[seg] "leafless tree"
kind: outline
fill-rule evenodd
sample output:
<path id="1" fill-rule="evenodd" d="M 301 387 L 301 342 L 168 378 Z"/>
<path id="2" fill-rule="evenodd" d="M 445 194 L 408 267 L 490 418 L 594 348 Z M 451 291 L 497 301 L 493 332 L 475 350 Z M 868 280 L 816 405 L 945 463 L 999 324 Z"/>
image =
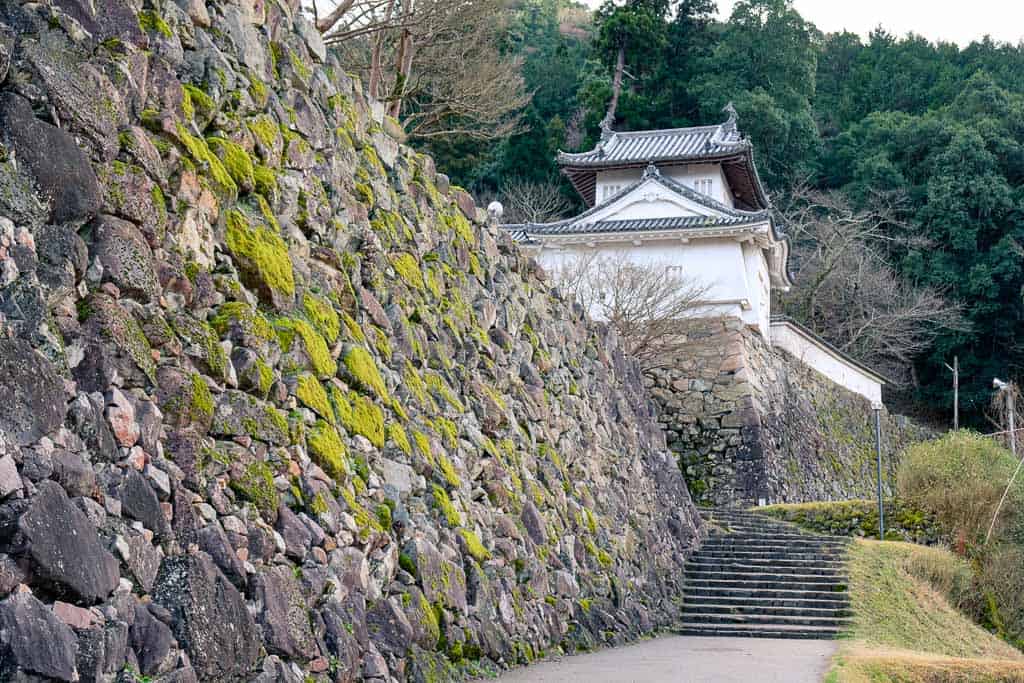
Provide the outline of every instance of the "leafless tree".
<path id="1" fill-rule="evenodd" d="M 674 362 L 677 352 L 687 347 L 686 324 L 688 319 L 699 315 L 711 285 L 695 280 L 666 263 L 637 264 L 625 252 L 609 253 L 590 251 L 566 262 L 551 274 L 554 282 L 567 294 L 579 301 L 593 318 L 609 323 L 618 333 L 624 342 L 627 352 L 639 360 L 644 369 L 664 367 Z"/>
<path id="2" fill-rule="evenodd" d="M 320 0 L 309 7 L 327 43 L 337 49 L 348 67 L 364 75 L 370 95 L 386 103 L 388 114 L 401 120 L 411 137 L 424 139 L 457 136 L 486 139 L 505 137 L 518 129 L 522 110 L 530 100 L 520 72 L 521 61 L 503 54 L 499 46 L 507 17 L 507 0 Z"/>
<path id="3" fill-rule="evenodd" d="M 871 209 L 855 210 L 841 194 L 808 190 L 802 187 L 793 191 L 787 201 L 787 225 L 793 239 L 793 261 L 796 267 L 796 287 L 782 299 L 783 310 L 844 351 L 895 379 L 913 379 L 912 364 L 915 358 L 927 349 L 942 329 L 966 329 L 962 306 L 949 299 L 945 290 L 916 284 L 901 277 L 889 263 L 888 255 L 893 247 L 904 245 L 926 247 L 921 238 L 908 234 L 896 218 L 900 197 L 878 195 Z"/>
<path id="4" fill-rule="evenodd" d="M 517 179 L 504 181 L 499 189 L 499 195 L 505 208 L 504 221 L 508 223 L 544 223 L 562 218 L 572 206 L 556 181 L 552 179 L 540 182 Z"/>

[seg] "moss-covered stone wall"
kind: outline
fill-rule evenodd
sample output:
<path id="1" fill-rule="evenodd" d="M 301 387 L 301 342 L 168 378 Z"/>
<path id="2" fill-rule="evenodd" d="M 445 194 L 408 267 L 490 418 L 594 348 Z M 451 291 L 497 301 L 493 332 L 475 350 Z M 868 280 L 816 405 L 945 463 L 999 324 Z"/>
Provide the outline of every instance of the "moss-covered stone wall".
<path id="1" fill-rule="evenodd" d="M 52 0 L 0 4 L 0 389 L 0 679 L 214 681 L 447 680 L 554 654 L 621 642 L 675 621 L 680 606 L 683 561 L 699 537 L 699 521 L 635 366 L 612 335 L 594 326 L 548 288 L 537 269 L 427 157 L 402 143 L 403 133 L 330 54 L 296 0 Z"/>

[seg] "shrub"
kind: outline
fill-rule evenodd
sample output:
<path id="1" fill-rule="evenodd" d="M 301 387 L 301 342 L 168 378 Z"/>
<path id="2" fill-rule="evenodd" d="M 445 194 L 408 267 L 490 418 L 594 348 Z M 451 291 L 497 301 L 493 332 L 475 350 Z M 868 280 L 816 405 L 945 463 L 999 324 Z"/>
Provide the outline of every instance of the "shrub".
<path id="1" fill-rule="evenodd" d="M 897 489 L 900 497 L 933 513 L 944 528 L 948 529 L 955 545 L 965 547 L 983 543 L 991 520 L 1006 486 L 1018 463 L 1007 450 L 991 440 L 970 431 L 956 431 L 937 439 L 912 445 L 904 452 L 897 478 Z M 1024 541 L 1020 530 L 1024 508 L 1024 478 L 1018 478 L 1005 503 L 996 526 L 995 537 L 1016 542 Z"/>

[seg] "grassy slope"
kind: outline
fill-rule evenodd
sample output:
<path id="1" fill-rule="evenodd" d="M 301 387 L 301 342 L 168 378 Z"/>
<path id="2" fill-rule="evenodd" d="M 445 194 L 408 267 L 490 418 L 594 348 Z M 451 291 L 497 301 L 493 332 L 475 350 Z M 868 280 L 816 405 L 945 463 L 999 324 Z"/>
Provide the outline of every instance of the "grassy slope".
<path id="1" fill-rule="evenodd" d="M 827 681 L 858 683 L 862 681 L 1024 681 L 1024 655 L 977 626 L 951 606 L 944 597 L 927 583 L 911 575 L 907 568 L 912 564 L 957 563 L 957 559 L 945 551 L 902 543 L 857 540 L 850 552 L 850 590 L 854 621 L 850 639 L 841 648 Z"/>

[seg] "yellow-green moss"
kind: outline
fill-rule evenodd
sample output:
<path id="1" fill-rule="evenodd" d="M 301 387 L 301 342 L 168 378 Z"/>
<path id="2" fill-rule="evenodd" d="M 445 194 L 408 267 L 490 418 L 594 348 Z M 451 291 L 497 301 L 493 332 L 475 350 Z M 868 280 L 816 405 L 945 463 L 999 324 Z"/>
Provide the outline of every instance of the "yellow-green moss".
<path id="1" fill-rule="evenodd" d="M 482 279 L 484 276 L 484 272 L 479 260 L 475 253 L 470 252 L 469 256 L 470 270 L 476 277 Z"/>
<path id="2" fill-rule="evenodd" d="M 345 501 L 356 523 L 360 539 L 365 542 L 374 531 L 379 532 L 383 531 L 378 520 L 373 516 L 361 505 L 357 501 L 354 494 L 344 487 L 341 491 L 341 496 Z"/>
<path id="3" fill-rule="evenodd" d="M 378 448 L 383 447 L 385 438 L 383 411 L 368 398 L 355 392 L 350 392 L 347 398 L 342 395 L 340 391 L 334 391 L 333 396 L 339 419 L 341 423 L 349 433 L 362 435 Z"/>
<path id="4" fill-rule="evenodd" d="M 418 263 L 415 257 L 407 253 L 402 253 L 391 257 L 391 262 L 399 276 L 407 285 L 417 290 L 424 290 L 424 279 Z"/>
<path id="5" fill-rule="evenodd" d="M 330 476 L 340 481 L 348 474 L 347 450 L 334 427 L 324 420 L 318 420 L 307 436 L 307 442 L 312 459 Z"/>
<path id="6" fill-rule="evenodd" d="M 448 484 L 453 487 L 458 487 L 460 484 L 460 479 L 450 459 L 444 454 L 442 453 L 438 455 L 437 461 L 443 475 Z"/>
<path id="7" fill-rule="evenodd" d="M 376 392 L 381 398 L 388 399 L 387 387 L 371 354 L 364 347 L 352 346 L 346 353 L 344 357 L 344 364 L 350 376 L 361 385 Z"/>
<path id="8" fill-rule="evenodd" d="M 208 137 L 206 141 L 209 148 L 221 161 L 230 176 L 237 186 L 247 188 L 255 188 L 254 167 L 251 157 L 246 150 L 236 143 L 221 137 Z"/>
<path id="9" fill-rule="evenodd" d="M 273 369 L 269 366 L 261 359 L 257 357 L 256 365 L 258 376 L 258 390 L 262 396 L 266 396 L 270 390 L 274 380 L 274 374 Z"/>
<path id="10" fill-rule="evenodd" d="M 249 90 L 250 94 L 257 105 L 262 107 L 266 104 L 268 97 L 268 90 L 265 83 L 253 74 L 249 74 L 250 85 Z"/>
<path id="11" fill-rule="evenodd" d="M 403 372 L 403 384 L 410 392 L 424 409 L 429 412 L 435 412 L 437 408 L 436 404 L 428 392 L 427 386 L 417 370 L 413 366 L 407 359 Z"/>
<path id="12" fill-rule="evenodd" d="M 425 433 L 414 429 L 413 436 L 416 445 L 426 460 L 432 465 L 433 465 L 435 461 L 430 444 L 429 436 Z"/>
<path id="13" fill-rule="evenodd" d="M 465 543 L 467 551 L 478 563 L 482 563 L 491 558 L 491 554 L 483 545 L 480 539 L 476 533 L 467 529 L 459 529 L 459 533 Z"/>
<path id="14" fill-rule="evenodd" d="M 364 332 L 354 318 L 346 312 L 342 311 L 342 319 L 352 339 L 360 343 L 366 343 L 366 338 Z"/>
<path id="15" fill-rule="evenodd" d="M 176 129 L 178 139 L 198 166 L 207 170 L 210 178 L 215 185 L 215 189 L 224 194 L 234 197 L 238 191 L 238 187 L 219 158 L 212 152 L 205 140 L 190 135 L 183 125 L 179 123 Z"/>
<path id="16" fill-rule="evenodd" d="M 173 33 L 170 27 L 164 19 L 154 11 L 143 11 L 138 14 L 138 22 L 141 29 L 146 33 L 155 32 L 168 39 L 173 38 Z"/>
<path id="17" fill-rule="evenodd" d="M 390 360 L 393 352 L 388 336 L 383 330 L 374 326 L 372 329 L 374 337 L 374 347 L 381 356 L 386 360 Z"/>
<path id="18" fill-rule="evenodd" d="M 368 206 L 372 206 L 374 203 L 374 196 L 372 188 L 367 183 L 356 183 L 354 187 L 356 196 L 359 201 Z"/>
<path id="19" fill-rule="evenodd" d="M 412 447 L 408 437 L 402 425 L 396 422 L 392 422 L 388 424 L 388 437 L 407 455 L 411 456 L 412 452 Z"/>
<path id="20" fill-rule="evenodd" d="M 445 226 L 452 230 L 463 240 L 469 245 L 474 245 L 476 240 L 472 227 L 464 215 L 456 208 L 452 208 L 451 210 L 442 214 L 442 220 Z"/>
<path id="21" fill-rule="evenodd" d="M 282 347 L 286 352 L 290 351 L 296 334 L 302 339 L 306 355 L 309 359 L 314 371 L 318 377 L 325 378 L 333 376 L 337 370 L 337 364 L 332 356 L 325 340 L 309 323 L 302 319 L 280 318 L 275 323 L 280 343 Z"/>
<path id="22" fill-rule="evenodd" d="M 253 178 L 256 191 L 263 196 L 272 197 L 277 193 L 277 180 L 275 172 L 270 167 L 257 164 L 253 168 Z"/>
<path id="23" fill-rule="evenodd" d="M 428 371 L 425 375 L 424 380 L 427 386 L 434 392 L 439 395 L 453 408 L 460 413 L 464 411 L 463 405 L 454 395 L 444 380 L 439 374 Z"/>
<path id="24" fill-rule="evenodd" d="M 461 526 L 462 522 L 461 516 L 454 506 L 444 489 L 437 485 L 432 486 L 433 501 L 435 505 L 442 514 L 450 527 L 455 528 Z"/>
<path id="25" fill-rule="evenodd" d="M 436 417 L 432 423 L 435 431 L 445 439 L 449 447 L 456 448 L 458 441 L 458 426 L 452 421 L 443 417 Z"/>
<path id="26" fill-rule="evenodd" d="M 330 302 L 313 294 L 306 293 L 303 298 L 303 306 L 307 316 L 319 332 L 329 344 L 333 344 L 337 339 L 340 331 L 340 321 L 337 313 Z"/>
<path id="27" fill-rule="evenodd" d="M 290 296 L 294 294 L 295 288 L 293 266 L 284 240 L 276 233 L 262 225 L 251 226 L 245 215 L 237 210 L 232 210 L 227 213 L 226 224 L 227 228 L 226 239 L 228 247 L 234 255 L 248 261 L 250 274 L 259 279 L 261 283 L 271 291 L 281 292 Z"/>
<path id="28" fill-rule="evenodd" d="M 230 485 L 234 491 L 245 499 L 250 501 L 257 509 L 266 514 L 271 514 L 277 511 L 279 504 L 279 495 L 274 484 L 274 472 L 266 462 L 256 462 L 243 469 L 241 476 L 231 481 Z"/>
<path id="29" fill-rule="evenodd" d="M 270 117 L 266 115 L 262 115 L 246 123 L 248 128 L 257 139 L 268 149 L 273 149 L 280 133 L 278 127 Z"/>
<path id="30" fill-rule="evenodd" d="M 245 302 L 225 302 L 217 309 L 217 313 L 210 319 L 210 323 L 214 330 L 222 337 L 227 333 L 232 323 L 237 323 L 244 334 L 251 335 L 261 340 L 270 341 L 276 339 L 275 331 L 269 320 L 258 311 Z"/>
<path id="31" fill-rule="evenodd" d="M 182 84 L 183 104 L 183 108 L 187 108 L 186 117 L 190 119 L 194 117 L 195 110 L 198 109 L 202 114 L 207 115 L 213 113 L 216 109 L 216 103 L 209 95 L 199 88 L 190 84 Z"/>
<path id="32" fill-rule="evenodd" d="M 303 374 L 297 379 L 296 396 L 301 402 L 325 419 L 332 423 L 336 420 L 335 415 L 330 403 L 326 392 L 318 380 L 310 374 Z"/>

